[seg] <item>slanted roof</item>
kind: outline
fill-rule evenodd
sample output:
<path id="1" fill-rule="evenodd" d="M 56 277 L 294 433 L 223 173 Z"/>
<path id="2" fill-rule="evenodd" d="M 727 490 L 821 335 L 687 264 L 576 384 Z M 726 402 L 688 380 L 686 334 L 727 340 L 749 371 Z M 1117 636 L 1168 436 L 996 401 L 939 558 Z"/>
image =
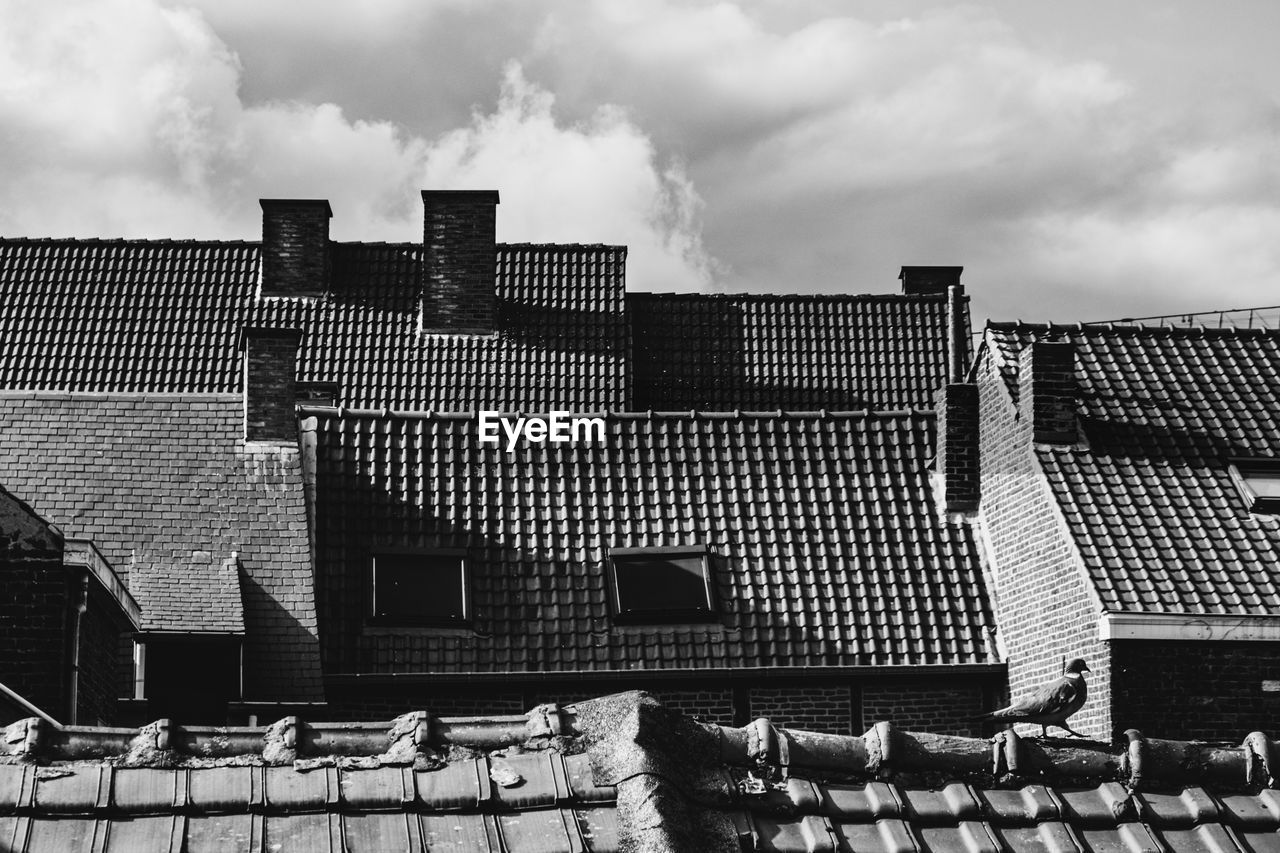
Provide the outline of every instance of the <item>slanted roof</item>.
<path id="1" fill-rule="evenodd" d="M 1075 344 L 1080 390 L 1078 408 L 1085 442 L 1077 446 L 1036 446 L 1036 452 L 1066 518 L 1106 611 L 1208 614 L 1259 614 L 1280 609 L 1280 516 L 1250 514 L 1231 481 L 1227 461 L 1233 457 L 1280 457 L 1280 331 L 1257 329 L 1159 328 L 1109 325 L 1063 326 L 991 323 L 986 334 L 987 352 L 996 360 L 1016 400 L 1018 352 L 1032 340 L 1049 336 Z"/>
<path id="2" fill-rule="evenodd" d="M 979 550 L 969 525 L 938 519 L 926 470 L 933 448 L 935 421 L 929 412 L 607 415 L 604 444 L 524 444 L 508 455 L 504 446 L 479 445 L 476 417 L 304 409 L 304 434 L 315 431 L 319 605 L 329 673 L 412 671 L 435 673 L 997 663 L 988 633 L 993 623 L 979 565 Z M 469 548 L 475 620 L 468 630 L 363 631 L 369 556 L 380 548 Z M 709 624 L 621 626 L 612 622 L 606 589 L 606 563 L 610 548 L 703 545 L 708 548 L 720 616 Z"/>
<path id="3" fill-rule="evenodd" d="M 250 698 L 315 699 L 320 683 L 308 531 L 298 451 L 247 445 L 242 441 L 243 409 L 238 395 L 155 395 L 0 392 L 0 482 L 69 537 L 90 539 L 127 584 L 142 610 L 144 631 L 245 632 Z"/>
<path id="4" fill-rule="evenodd" d="M 934 392 L 947 381 L 948 322 L 945 292 L 922 295 L 774 296 L 629 293 L 626 304 L 631 321 L 635 395 L 633 405 L 637 410 L 830 409 L 890 410 L 931 407 Z"/>
<path id="5" fill-rule="evenodd" d="M 77 849 L 183 851 L 235 840 L 248 849 L 479 851 L 483 853 L 738 853 L 800 853 L 1066 850 L 1235 851 L 1272 851 L 1280 825 L 1280 800 L 1264 763 L 1276 744 L 1255 732 L 1240 746 L 1146 739 L 1136 732 L 1123 750 L 1092 742 L 1022 739 L 1010 732 L 989 740 L 904 732 L 883 721 L 858 738 L 775 728 L 764 718 L 740 729 L 700 723 L 633 692 L 562 706 L 539 706 L 523 717 L 437 718 L 418 711 L 385 723 L 327 724 L 289 718 L 264 728 L 205 729 L 153 724 L 138 730 L 59 727 L 22 719 L 6 731 L 6 763 L 0 764 L 0 843 L 7 850 Z"/>
<path id="6" fill-rule="evenodd" d="M 299 380 L 338 383 L 341 405 L 446 409 L 592 410 L 624 407 L 626 334 L 623 307 L 625 248 L 610 246 L 512 244 L 498 246 L 499 333 L 495 336 L 418 335 L 422 248 L 415 244 L 332 243 L 332 291 L 318 300 L 258 299 L 260 243 L 236 242 L 0 239 L 0 385 L 0 389 L 50 389 L 107 392 L 234 393 L 240 386 L 239 334 L 245 325 L 299 324 L 305 331 L 299 362 Z"/>
<path id="7" fill-rule="evenodd" d="M 855 296 L 721 296 L 624 293 L 626 249 L 618 246 L 507 244 L 497 245 L 498 330 L 495 335 L 424 335 L 418 332 L 423 250 L 418 244 L 330 243 L 331 291 L 318 299 L 258 298 L 261 245 L 253 242 L 3 239 L 0 246 L 0 388 L 109 392 L 230 393 L 240 388 L 239 334 L 246 325 L 302 327 L 299 380 L 338 384 L 338 404 L 356 407 L 452 411 L 487 409 L 530 411 L 800 409 L 892 409 L 930 406 L 933 391 L 946 380 L 947 339 L 946 294 Z"/>

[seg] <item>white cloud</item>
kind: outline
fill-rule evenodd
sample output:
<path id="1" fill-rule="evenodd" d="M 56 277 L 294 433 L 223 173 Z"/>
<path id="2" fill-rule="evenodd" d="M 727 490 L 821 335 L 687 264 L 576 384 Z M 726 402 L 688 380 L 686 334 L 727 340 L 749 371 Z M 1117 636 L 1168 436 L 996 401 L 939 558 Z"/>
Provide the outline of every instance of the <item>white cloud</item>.
<path id="1" fill-rule="evenodd" d="M 605 106 L 576 126 L 561 126 L 553 112 L 554 98 L 510 68 L 495 112 L 473 114 L 471 123 L 433 140 L 415 137 L 388 120 L 351 120 L 337 104 L 298 101 L 245 104 L 239 96 L 240 61 L 197 12 L 138 0 L 24 5 L 15 17 L 22 25 L 0 31 L 0 127 L 6 139 L 6 157 L 0 160 L 0 233 L 50 236 L 251 237 L 258 231 L 258 197 L 326 197 L 336 210 L 332 229 L 338 239 L 420 240 L 421 214 L 417 191 L 425 187 L 499 188 L 505 201 L 499 212 L 500 236 L 513 241 L 611 242 L 631 245 L 631 278 L 658 289 L 705 286 L 713 264 L 700 245 L 697 192 L 675 163 L 661 162 L 649 140 L 618 108 Z"/>

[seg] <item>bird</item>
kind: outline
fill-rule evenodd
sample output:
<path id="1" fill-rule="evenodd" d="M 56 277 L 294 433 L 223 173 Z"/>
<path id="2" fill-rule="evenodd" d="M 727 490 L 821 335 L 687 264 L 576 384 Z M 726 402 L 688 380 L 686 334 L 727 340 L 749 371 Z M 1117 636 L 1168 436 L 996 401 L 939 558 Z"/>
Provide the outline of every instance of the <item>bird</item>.
<path id="1" fill-rule="evenodd" d="M 1029 723 L 1041 725 L 1043 738 L 1048 738 L 1048 726 L 1052 725 L 1063 729 L 1075 737 L 1086 737 L 1068 727 L 1067 719 L 1081 709 L 1087 698 L 1087 689 L 1084 673 L 1091 672 L 1083 658 L 1074 658 L 1067 666 L 1063 676 L 1014 701 L 1007 707 L 984 714 L 975 719 L 986 721 L 990 720 L 1006 723 Z"/>

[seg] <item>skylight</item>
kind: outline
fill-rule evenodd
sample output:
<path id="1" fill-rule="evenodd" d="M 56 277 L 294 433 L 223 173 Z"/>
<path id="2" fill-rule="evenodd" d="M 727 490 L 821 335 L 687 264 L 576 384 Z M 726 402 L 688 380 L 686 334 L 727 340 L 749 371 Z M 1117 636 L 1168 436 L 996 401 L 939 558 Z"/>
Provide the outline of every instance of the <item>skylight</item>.
<path id="1" fill-rule="evenodd" d="M 1230 470 L 1233 480 L 1251 512 L 1266 513 L 1280 513 L 1280 459 L 1272 458 L 1233 459 Z"/>
<path id="2" fill-rule="evenodd" d="M 610 556 L 610 576 L 615 614 L 619 620 L 641 623 L 652 622 L 706 622 L 715 618 L 708 563 L 708 555 L 705 549 L 696 547 L 612 549 Z"/>

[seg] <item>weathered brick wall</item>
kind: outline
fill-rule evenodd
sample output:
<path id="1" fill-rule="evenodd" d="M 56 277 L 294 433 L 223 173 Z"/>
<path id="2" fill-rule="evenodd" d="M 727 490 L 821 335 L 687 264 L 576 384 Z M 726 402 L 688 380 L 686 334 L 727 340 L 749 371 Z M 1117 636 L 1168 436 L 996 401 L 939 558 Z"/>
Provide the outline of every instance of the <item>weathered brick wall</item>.
<path id="1" fill-rule="evenodd" d="M 441 717 L 522 714 L 528 711 L 533 704 L 526 705 L 526 695 L 518 689 L 478 686 L 459 686 L 431 688 L 409 688 L 402 691 L 382 691 L 375 688 L 358 688 L 329 692 L 329 703 L 323 714 L 326 719 L 337 721 L 374 721 L 391 719 L 409 711 L 424 710 Z"/>
<path id="2" fill-rule="evenodd" d="M 63 566 L 61 545 L 44 524 L 7 493 L 0 492 L 0 681 L 47 713 L 61 720 L 67 716 L 67 626 L 68 584 Z"/>
<path id="3" fill-rule="evenodd" d="M 987 586 L 993 593 L 1001 639 L 1008 658 L 1010 693 L 1017 696 L 1061 675 L 1064 659 L 1082 655 L 1090 665 L 1088 704 L 1071 720 L 1074 729 L 1097 738 L 1111 737 L 1109 658 L 1105 644 L 1097 638 L 1096 607 L 1058 507 L 1036 460 L 1028 420 L 1019 418 L 1003 380 L 989 356 L 979 370 L 981 499 L 979 514 L 993 560 Z M 1038 726 L 1025 728 L 1038 733 Z"/>
<path id="4" fill-rule="evenodd" d="M 852 734 L 851 687 L 846 683 L 800 685 L 783 687 L 755 688 L 750 689 L 750 714 L 751 718 L 766 717 L 776 726 L 837 734 Z"/>
<path id="5" fill-rule="evenodd" d="M 262 274 L 262 295 L 267 296 L 287 296 L 320 295 L 328 289 L 331 264 L 328 248 L 330 209 L 327 202 L 310 200 L 264 200 L 260 201 L 263 211 Z"/>
<path id="6" fill-rule="evenodd" d="M 487 333 L 495 330 L 497 305 L 496 284 L 496 192 L 423 191 L 425 256 L 422 315 L 422 326 L 427 331 L 461 333 Z"/>
<path id="7" fill-rule="evenodd" d="M 948 512 L 962 512 L 974 510 L 978 506 L 980 481 L 979 462 L 979 419 L 977 390 L 975 386 L 964 384 L 947 384 L 935 394 L 935 409 L 938 418 L 937 437 L 938 444 L 937 467 L 943 493 L 944 508 Z"/>
<path id="8" fill-rule="evenodd" d="M 943 679 L 899 684 L 867 685 L 862 688 L 863 729 L 869 728 L 878 721 L 891 721 L 897 728 L 913 731 L 923 731 L 962 736 L 981 736 L 981 724 L 970 719 L 984 712 L 984 690 L 981 685 L 971 682 L 948 682 Z"/>
<path id="9" fill-rule="evenodd" d="M 655 696 L 667 706 L 674 708 L 685 714 L 700 717 L 706 721 L 725 726 L 734 726 L 736 722 L 734 716 L 733 690 L 726 688 L 717 689 L 713 688 L 685 690 L 660 688 L 654 691 Z"/>
<path id="10" fill-rule="evenodd" d="M 129 630 L 128 622 L 119 614 L 117 602 L 98 584 L 91 582 L 86 612 L 81 616 L 77 709 L 77 722 L 82 725 L 114 724 L 117 717 L 117 705 L 123 674 L 131 669 L 131 658 L 121 659 L 121 636 Z"/>
<path id="11" fill-rule="evenodd" d="M 1137 728 L 1147 736 L 1160 738 L 1241 741 L 1248 732 L 1260 730 L 1275 736 L 1280 718 L 1280 693 L 1262 691 L 1262 681 L 1280 681 L 1280 644 L 1264 642 L 1124 641 L 1111 641 L 1113 703 L 1116 729 Z"/>

